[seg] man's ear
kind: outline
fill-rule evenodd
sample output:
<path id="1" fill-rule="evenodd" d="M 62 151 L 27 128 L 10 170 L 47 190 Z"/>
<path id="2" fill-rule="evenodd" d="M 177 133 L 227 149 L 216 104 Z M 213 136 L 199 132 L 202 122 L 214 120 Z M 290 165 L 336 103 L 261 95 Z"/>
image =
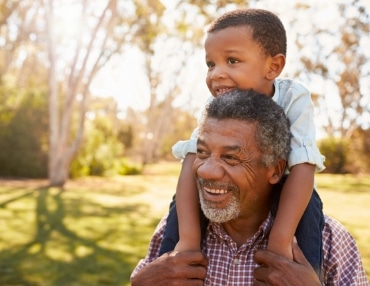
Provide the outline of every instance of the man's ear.
<path id="1" fill-rule="evenodd" d="M 286 161 L 282 159 L 280 159 L 277 164 L 273 167 L 273 171 L 269 179 L 269 183 L 271 184 L 275 184 L 279 182 L 281 178 L 284 174 L 286 166 Z"/>
<path id="2" fill-rule="evenodd" d="M 268 69 L 266 76 L 266 79 L 271 81 L 278 77 L 282 71 L 285 65 L 286 59 L 284 55 L 282 54 L 278 54 L 270 58 Z"/>

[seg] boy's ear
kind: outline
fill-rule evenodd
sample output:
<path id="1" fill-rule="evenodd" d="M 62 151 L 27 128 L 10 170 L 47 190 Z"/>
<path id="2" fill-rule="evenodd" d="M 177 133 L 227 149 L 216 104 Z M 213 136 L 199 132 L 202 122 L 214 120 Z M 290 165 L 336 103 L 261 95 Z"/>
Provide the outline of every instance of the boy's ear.
<path id="1" fill-rule="evenodd" d="M 273 80 L 279 76 L 283 69 L 285 65 L 286 59 L 284 55 L 282 54 L 278 54 L 270 58 L 269 66 L 268 71 L 266 75 L 266 79 L 271 80 Z"/>

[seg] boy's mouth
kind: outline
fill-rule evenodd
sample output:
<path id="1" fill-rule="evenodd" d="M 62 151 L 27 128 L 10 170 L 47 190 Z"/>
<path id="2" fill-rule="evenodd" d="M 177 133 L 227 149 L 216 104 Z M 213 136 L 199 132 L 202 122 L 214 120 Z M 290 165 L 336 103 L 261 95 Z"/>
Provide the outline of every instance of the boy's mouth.
<path id="1" fill-rule="evenodd" d="M 214 89 L 215 91 L 215 95 L 216 97 L 223 94 L 228 92 L 232 90 L 233 90 L 233 88 L 227 87 L 218 87 Z"/>

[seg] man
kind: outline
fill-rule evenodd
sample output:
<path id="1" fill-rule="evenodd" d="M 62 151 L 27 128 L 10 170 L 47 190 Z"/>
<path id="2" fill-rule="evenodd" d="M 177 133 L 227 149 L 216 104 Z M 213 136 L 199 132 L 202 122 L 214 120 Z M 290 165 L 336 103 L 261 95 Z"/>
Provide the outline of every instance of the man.
<path id="1" fill-rule="evenodd" d="M 159 247 L 165 226 L 166 220 L 162 220 L 153 236 L 147 257 L 138 264 L 131 277 L 132 286 L 151 285 L 293 285 L 321 285 L 320 281 L 296 244 L 293 243 L 294 262 L 265 250 L 273 220 L 270 211 L 271 196 L 281 188 L 280 180 L 284 174 L 290 143 L 289 124 L 282 109 L 269 98 L 251 91 L 235 90 L 219 97 L 210 103 L 203 123 L 200 127 L 196 158 L 193 169 L 197 181 L 201 206 L 205 215 L 210 221 L 202 245 L 202 252 L 171 252 L 158 257 Z M 327 216 L 323 233 L 323 248 L 324 260 L 322 272 L 324 284 L 337 285 L 369 285 L 355 242 L 348 232 L 338 223 Z"/>

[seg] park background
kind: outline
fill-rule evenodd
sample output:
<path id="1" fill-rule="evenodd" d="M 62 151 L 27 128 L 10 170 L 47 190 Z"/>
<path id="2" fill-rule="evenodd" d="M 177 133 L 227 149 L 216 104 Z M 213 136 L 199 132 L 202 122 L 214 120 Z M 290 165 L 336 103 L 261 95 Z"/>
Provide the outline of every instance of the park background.
<path id="1" fill-rule="evenodd" d="M 172 158 L 171 147 L 175 142 L 188 138 L 196 124 L 196 120 L 209 93 L 204 82 L 206 71 L 203 48 L 204 33 L 211 20 L 225 12 L 240 7 L 258 7 L 273 11 L 282 19 L 288 34 L 287 63 L 282 76 L 298 79 L 311 90 L 315 107 L 318 145 L 325 156 L 327 169 L 316 177 L 319 192 L 323 199 L 325 212 L 342 222 L 357 240 L 367 273 L 370 278 L 370 207 L 370 4 L 368 0 L 295 1 L 162 0 L 102 0 L 98 1 L 76 0 L 3 0 L 0 4 L 0 229 L 0 285 L 56 286 L 61 285 L 129 285 L 129 276 L 139 259 L 145 255 L 151 234 L 159 220 L 166 212 L 175 187 L 181 164 Z"/>

